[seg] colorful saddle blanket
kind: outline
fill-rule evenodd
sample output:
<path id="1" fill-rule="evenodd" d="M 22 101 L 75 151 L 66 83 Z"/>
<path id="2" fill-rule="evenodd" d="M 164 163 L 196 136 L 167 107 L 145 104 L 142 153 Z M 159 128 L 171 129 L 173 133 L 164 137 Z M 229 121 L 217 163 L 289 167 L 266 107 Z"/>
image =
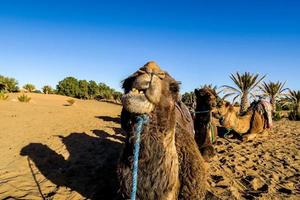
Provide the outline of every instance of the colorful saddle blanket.
<path id="1" fill-rule="evenodd" d="M 267 120 L 267 128 L 272 128 L 273 124 L 272 119 L 272 106 L 269 102 L 264 100 L 260 100 L 257 104 L 256 110 L 257 109 L 262 115 L 266 116 Z"/>

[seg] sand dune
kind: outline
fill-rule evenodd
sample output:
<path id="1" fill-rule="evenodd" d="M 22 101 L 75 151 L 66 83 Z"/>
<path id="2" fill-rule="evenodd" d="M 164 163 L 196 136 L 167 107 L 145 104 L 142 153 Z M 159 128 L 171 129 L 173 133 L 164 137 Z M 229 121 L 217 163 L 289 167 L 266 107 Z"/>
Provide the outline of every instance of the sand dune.
<path id="1" fill-rule="evenodd" d="M 76 100 L 76 104 L 72 106 L 65 106 L 68 97 L 54 95 L 30 94 L 33 101 L 29 104 L 17 102 L 17 94 L 11 94 L 8 101 L 0 101 L 0 199 L 107 199 L 111 199 L 115 196 L 117 188 L 115 171 L 117 160 L 123 145 L 124 137 L 120 128 L 119 114 L 122 106 L 96 101 L 86 101 Z M 218 154 L 210 163 L 210 191 L 222 199 L 300 199 L 300 123 L 285 120 L 275 123 L 274 129 L 270 134 L 258 139 L 254 142 L 242 143 L 235 139 L 219 139 L 217 147 Z"/>

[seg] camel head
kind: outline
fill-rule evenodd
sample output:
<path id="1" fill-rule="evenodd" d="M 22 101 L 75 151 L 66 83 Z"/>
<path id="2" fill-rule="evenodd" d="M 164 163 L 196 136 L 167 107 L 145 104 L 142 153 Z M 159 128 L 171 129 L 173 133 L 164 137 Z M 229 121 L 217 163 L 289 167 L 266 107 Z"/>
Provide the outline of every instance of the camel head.
<path id="1" fill-rule="evenodd" d="M 218 113 L 220 115 L 219 120 L 221 125 L 226 128 L 233 128 L 231 127 L 235 126 L 235 120 L 237 116 L 237 112 L 235 111 L 234 106 L 230 104 L 231 103 L 224 101 L 220 101 L 217 107 Z"/>
<path id="2" fill-rule="evenodd" d="M 216 92 L 212 89 L 207 87 L 205 87 L 201 89 L 195 89 L 196 101 L 196 109 L 197 111 L 212 110 L 217 106 L 217 96 Z"/>
<path id="3" fill-rule="evenodd" d="M 141 114 L 149 114 L 157 107 L 164 108 L 171 107 L 175 107 L 175 103 L 178 99 L 179 93 L 179 86 L 178 82 L 173 79 L 167 72 L 161 70 L 159 66 L 154 62 L 152 61 L 147 63 L 136 72 L 123 81 L 124 94 L 122 98 L 122 102 L 124 109 L 130 113 Z"/>

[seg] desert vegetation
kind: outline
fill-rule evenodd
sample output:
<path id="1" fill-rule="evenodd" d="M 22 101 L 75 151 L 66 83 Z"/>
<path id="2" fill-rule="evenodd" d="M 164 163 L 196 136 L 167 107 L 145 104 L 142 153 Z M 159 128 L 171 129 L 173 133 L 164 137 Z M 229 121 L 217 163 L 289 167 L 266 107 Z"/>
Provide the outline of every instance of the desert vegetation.
<path id="1" fill-rule="evenodd" d="M 121 102 L 122 93 L 117 91 L 109 86 L 102 82 L 98 83 L 92 80 L 89 81 L 85 80 L 78 80 L 74 77 L 67 77 L 57 83 L 56 89 L 53 89 L 50 85 L 46 85 L 42 87 L 42 91 L 36 89 L 36 86 L 31 83 L 27 83 L 22 87 L 26 92 L 33 93 L 56 94 L 62 95 L 75 98 L 82 99 L 94 99 L 104 101 L 108 101 L 117 103 Z M 8 95 L 5 93 L 20 92 L 18 81 L 14 78 L 2 76 L 0 74 L 0 92 L 3 93 L 0 98 L 4 99 Z M 24 97 L 21 95 L 23 100 Z"/>
<path id="2" fill-rule="evenodd" d="M 76 78 L 72 77 L 66 77 L 66 78 L 60 81 L 57 86 L 57 94 L 63 95 L 76 98 L 83 99 L 87 99 L 108 100 L 113 100 L 117 102 L 120 102 L 122 94 L 122 93 L 117 91 L 112 88 L 111 88 L 104 83 L 100 83 L 98 84 L 94 81 L 92 80 L 88 82 L 89 81 L 83 80 L 77 80 Z"/>
<path id="3" fill-rule="evenodd" d="M 250 105 L 249 100 L 249 96 L 250 96 L 254 97 L 255 95 L 253 92 L 256 87 L 265 77 L 265 75 L 261 77 L 257 74 L 252 74 L 248 72 L 241 74 L 237 71 L 236 74 L 231 74 L 229 78 L 233 81 L 235 86 L 225 85 L 222 86 L 226 92 L 227 94 L 224 96 L 228 97 L 234 95 L 233 101 L 234 101 L 238 98 L 240 98 L 240 113 L 241 113 L 245 112 Z"/>
<path id="4" fill-rule="evenodd" d="M 73 99 L 67 99 L 67 102 L 69 106 L 71 106 L 75 104 L 75 100 Z"/>
<path id="5" fill-rule="evenodd" d="M 28 83 L 24 85 L 23 88 L 24 89 L 31 93 L 32 92 L 36 90 L 36 89 L 35 85 L 31 84 L 32 83 Z"/>
<path id="6" fill-rule="evenodd" d="M 9 96 L 3 92 L 1 90 L 0 95 L 0 100 L 7 100 Z"/>
<path id="7" fill-rule="evenodd" d="M 54 94 L 55 92 L 51 86 L 47 85 L 43 86 L 42 90 L 44 94 Z"/>
<path id="8" fill-rule="evenodd" d="M 18 82 L 15 78 L 7 77 L 0 75 L 0 91 L 11 92 L 17 92 L 19 91 Z"/>
<path id="9" fill-rule="evenodd" d="M 19 96 L 18 97 L 19 102 L 23 102 L 26 103 L 30 102 L 31 99 L 32 98 L 27 95 L 23 93 L 24 94 L 22 94 Z"/>

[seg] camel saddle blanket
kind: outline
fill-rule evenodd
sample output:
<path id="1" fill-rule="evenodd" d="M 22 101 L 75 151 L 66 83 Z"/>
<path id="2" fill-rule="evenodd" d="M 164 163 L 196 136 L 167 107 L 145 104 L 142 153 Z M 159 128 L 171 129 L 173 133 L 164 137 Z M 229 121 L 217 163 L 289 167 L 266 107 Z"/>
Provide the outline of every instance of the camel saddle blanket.
<path id="1" fill-rule="evenodd" d="M 266 116 L 267 120 L 267 128 L 272 128 L 273 124 L 272 119 L 272 106 L 269 102 L 264 100 L 260 100 L 260 101 L 257 106 L 258 113 L 259 111 L 262 115 Z"/>
<path id="2" fill-rule="evenodd" d="M 185 129 L 190 133 L 194 134 L 194 126 L 192 117 L 189 110 L 185 104 L 181 101 L 178 101 L 175 105 L 176 119 L 176 123 L 181 127 L 184 129 Z"/>

